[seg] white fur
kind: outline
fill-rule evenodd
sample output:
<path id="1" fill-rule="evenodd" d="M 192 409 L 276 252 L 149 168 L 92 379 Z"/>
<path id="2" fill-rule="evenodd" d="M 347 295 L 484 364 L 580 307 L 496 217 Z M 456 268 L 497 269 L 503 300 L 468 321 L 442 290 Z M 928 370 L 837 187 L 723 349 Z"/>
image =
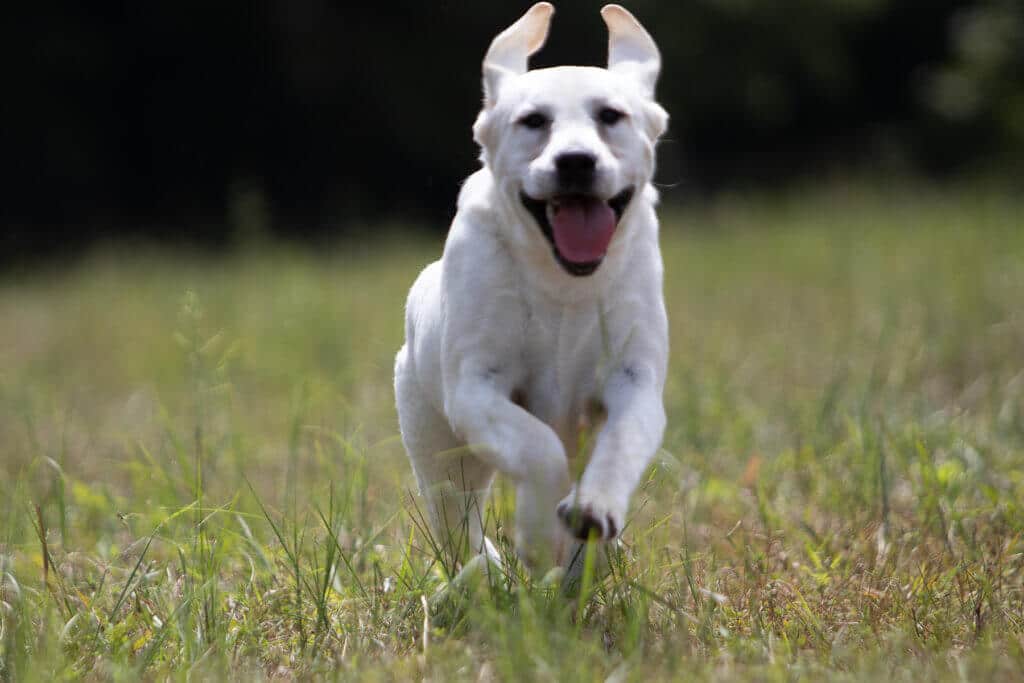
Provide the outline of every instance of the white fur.
<path id="1" fill-rule="evenodd" d="M 610 35 L 610 68 L 566 67 L 527 71 L 526 58 L 544 42 L 553 7 L 541 2 L 497 38 L 484 61 L 485 106 L 473 128 L 485 165 L 465 181 L 441 261 L 427 265 L 410 290 L 406 319 L 406 342 L 396 358 L 395 381 L 401 431 L 437 540 L 469 544 L 474 550 L 495 553 L 482 531 L 483 504 L 496 471 L 508 476 L 516 485 L 516 542 L 520 553 L 537 566 L 565 561 L 581 514 L 595 521 L 599 537 L 607 540 L 622 531 L 631 496 L 662 439 L 665 421 L 662 397 L 669 349 L 653 186 L 654 146 L 668 118 L 652 98 L 659 62 L 654 42 L 630 14 L 614 4 L 602 10 Z M 598 158 L 594 194 L 607 200 L 631 185 L 636 190 L 620 221 L 603 262 L 591 276 L 572 276 L 561 267 L 537 224 L 520 200 L 520 192 L 545 199 L 557 190 L 554 157 L 568 151 L 587 152 Z M 579 424 L 598 405 L 607 414 L 580 480 L 570 482 L 568 458 L 576 455 Z M 552 122 L 542 131 L 517 123 L 524 114 L 541 109 Z M 620 110 L 627 116 L 613 126 L 603 125 L 594 114 L 603 105 Z"/>

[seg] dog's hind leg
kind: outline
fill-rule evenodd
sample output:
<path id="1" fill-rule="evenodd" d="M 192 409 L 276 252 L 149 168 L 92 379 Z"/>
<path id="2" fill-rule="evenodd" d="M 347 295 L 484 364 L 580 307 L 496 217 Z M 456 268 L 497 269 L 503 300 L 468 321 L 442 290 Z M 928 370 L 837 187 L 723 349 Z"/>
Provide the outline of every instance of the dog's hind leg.
<path id="1" fill-rule="evenodd" d="M 460 455 L 464 447 L 433 452 L 433 462 L 423 459 L 413 465 L 429 515 L 435 542 L 439 550 L 456 559 L 464 559 L 468 554 L 482 554 L 495 563 L 501 565 L 500 554 L 485 533 L 485 506 L 495 471 L 471 455 Z"/>
<path id="2" fill-rule="evenodd" d="M 430 403 L 423 393 L 415 373 L 407 365 L 404 348 L 396 361 L 395 386 L 402 439 L 418 482 L 434 547 L 448 559 L 465 560 L 468 552 L 485 554 L 491 561 L 500 564 L 499 552 L 485 535 L 484 508 L 495 472 L 493 468 L 472 455 L 453 433 L 447 421 Z"/>

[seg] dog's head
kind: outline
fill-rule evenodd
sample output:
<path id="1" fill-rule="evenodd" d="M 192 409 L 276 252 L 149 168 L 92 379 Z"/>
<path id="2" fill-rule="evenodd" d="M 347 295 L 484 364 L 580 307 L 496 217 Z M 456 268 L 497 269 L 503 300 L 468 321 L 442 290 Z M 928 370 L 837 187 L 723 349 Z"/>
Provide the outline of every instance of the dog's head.
<path id="1" fill-rule="evenodd" d="M 566 66 L 528 71 L 528 58 L 544 44 L 554 7 L 542 1 L 494 39 L 483 63 L 485 104 L 474 126 L 474 136 L 501 191 L 537 222 L 536 239 L 547 239 L 556 259 L 567 272 L 580 276 L 592 274 L 604 259 L 620 222 L 635 196 L 642 192 L 654 173 L 654 144 L 667 125 L 668 114 L 652 99 L 660 65 L 659 51 L 649 34 L 629 12 L 617 5 L 607 5 L 600 11 L 610 33 L 608 68 Z"/>

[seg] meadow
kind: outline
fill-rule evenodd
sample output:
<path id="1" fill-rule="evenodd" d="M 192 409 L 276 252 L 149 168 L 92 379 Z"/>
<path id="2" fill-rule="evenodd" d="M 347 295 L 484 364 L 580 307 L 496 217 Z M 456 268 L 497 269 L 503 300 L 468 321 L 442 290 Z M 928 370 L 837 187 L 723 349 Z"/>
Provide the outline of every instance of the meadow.
<path id="1" fill-rule="evenodd" d="M 975 186 L 834 185 L 775 196 L 738 194 L 662 212 L 672 352 L 665 398 L 669 424 L 662 450 L 635 497 L 623 542 L 606 572 L 587 576 L 572 598 L 517 565 L 508 537 L 513 488 L 500 482 L 488 513 L 490 532 L 507 556 L 504 571 L 452 579 L 459 568 L 433 550 L 398 434 L 391 383 L 392 360 L 401 342 L 403 297 L 419 268 L 440 254 L 441 238 L 384 228 L 374 240 L 342 241 L 320 251 L 266 242 L 223 255 L 126 244 L 99 247 L 78 261 L 0 273 L 0 680 L 250 680 L 284 677 L 373 680 L 889 680 L 1024 680 L 1024 198 Z"/>

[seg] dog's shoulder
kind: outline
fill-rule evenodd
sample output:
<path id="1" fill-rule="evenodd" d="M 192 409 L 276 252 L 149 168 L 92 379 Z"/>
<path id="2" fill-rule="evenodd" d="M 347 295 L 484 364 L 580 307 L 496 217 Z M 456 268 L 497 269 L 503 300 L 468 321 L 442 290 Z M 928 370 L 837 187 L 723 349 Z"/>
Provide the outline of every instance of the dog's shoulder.
<path id="1" fill-rule="evenodd" d="M 457 200 L 457 218 L 472 218 L 491 213 L 495 204 L 494 192 L 495 188 L 495 182 L 491 171 L 486 167 L 482 167 L 467 178 L 462 184 Z"/>
<path id="2" fill-rule="evenodd" d="M 460 191 L 457 203 L 457 212 L 446 240 L 443 259 L 445 271 L 448 277 L 459 272 L 466 280 L 473 280 L 485 276 L 487 271 L 502 270 L 511 265 L 500 229 L 502 218 L 499 214 L 500 201 L 495 197 L 495 182 L 489 169 L 482 168 L 467 178 Z M 477 277 L 469 277 L 472 273 Z"/>

